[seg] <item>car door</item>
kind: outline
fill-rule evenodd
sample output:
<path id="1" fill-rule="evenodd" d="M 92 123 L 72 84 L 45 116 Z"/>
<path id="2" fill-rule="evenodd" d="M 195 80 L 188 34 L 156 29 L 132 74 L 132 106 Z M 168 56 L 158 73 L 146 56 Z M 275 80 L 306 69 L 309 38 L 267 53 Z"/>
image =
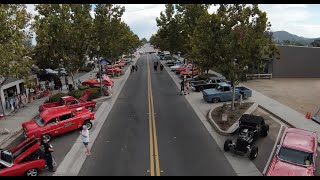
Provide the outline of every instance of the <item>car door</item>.
<path id="1" fill-rule="evenodd" d="M 42 129 L 42 134 L 50 134 L 51 136 L 55 136 L 59 134 L 60 129 L 58 123 L 58 118 L 56 117 L 48 121 L 44 127 Z"/>
<path id="2" fill-rule="evenodd" d="M 59 126 L 61 130 L 60 134 L 64 134 L 65 133 L 73 130 L 77 128 L 78 127 L 76 122 L 75 119 L 71 113 L 67 113 L 69 114 L 65 114 L 59 117 Z"/>
<path id="3" fill-rule="evenodd" d="M 225 89 L 224 90 L 223 97 L 224 101 L 231 101 L 232 99 L 232 94 L 231 87 L 227 86 L 223 88 Z"/>

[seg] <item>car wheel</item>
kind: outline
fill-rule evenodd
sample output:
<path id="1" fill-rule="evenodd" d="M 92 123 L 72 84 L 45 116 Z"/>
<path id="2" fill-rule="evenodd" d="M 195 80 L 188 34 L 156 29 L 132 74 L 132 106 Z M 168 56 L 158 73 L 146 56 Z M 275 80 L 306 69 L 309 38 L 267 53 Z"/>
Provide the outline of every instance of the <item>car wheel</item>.
<path id="1" fill-rule="evenodd" d="M 249 156 L 251 160 L 255 159 L 257 157 L 258 153 L 258 147 L 253 147 L 250 152 L 250 155 Z"/>
<path id="2" fill-rule="evenodd" d="M 224 151 L 226 151 L 226 152 L 230 150 L 230 145 L 232 144 L 232 140 L 228 139 L 227 139 L 224 144 Z"/>
<path id="3" fill-rule="evenodd" d="M 47 141 L 51 141 L 52 136 L 50 134 L 46 134 L 42 136 L 45 137 L 49 140 Z"/>
<path id="4" fill-rule="evenodd" d="M 219 102 L 219 98 L 213 98 L 212 101 L 214 103 L 218 103 Z"/>
<path id="5" fill-rule="evenodd" d="M 85 121 L 83 125 L 85 125 L 89 131 L 92 127 L 92 125 L 91 121 L 87 120 L 88 121 Z"/>
<path id="6" fill-rule="evenodd" d="M 91 112 L 93 112 L 93 108 L 94 107 L 90 106 L 86 108 Z"/>
<path id="7" fill-rule="evenodd" d="M 266 137 L 268 135 L 269 131 L 269 125 L 265 124 L 263 125 L 262 125 L 261 129 L 261 133 L 260 133 L 262 137 Z"/>
<path id="8" fill-rule="evenodd" d="M 38 169 L 34 168 L 30 169 L 24 174 L 27 176 L 38 176 Z"/>
<path id="9" fill-rule="evenodd" d="M 203 85 L 202 87 L 201 85 L 199 88 L 199 91 L 203 91 L 204 89 Z"/>

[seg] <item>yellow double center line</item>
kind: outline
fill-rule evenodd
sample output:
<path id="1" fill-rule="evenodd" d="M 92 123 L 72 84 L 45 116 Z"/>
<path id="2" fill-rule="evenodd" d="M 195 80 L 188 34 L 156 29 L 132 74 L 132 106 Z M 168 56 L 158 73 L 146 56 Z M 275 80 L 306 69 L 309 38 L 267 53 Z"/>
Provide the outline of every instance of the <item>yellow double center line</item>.
<path id="1" fill-rule="evenodd" d="M 147 57 L 147 71 L 148 91 L 148 102 L 149 126 L 149 130 L 150 150 L 150 172 L 151 176 L 160 176 L 160 171 L 159 158 L 157 140 L 156 126 L 155 122 L 153 98 L 152 89 L 151 79 L 150 68 L 148 58 L 148 54 Z"/>

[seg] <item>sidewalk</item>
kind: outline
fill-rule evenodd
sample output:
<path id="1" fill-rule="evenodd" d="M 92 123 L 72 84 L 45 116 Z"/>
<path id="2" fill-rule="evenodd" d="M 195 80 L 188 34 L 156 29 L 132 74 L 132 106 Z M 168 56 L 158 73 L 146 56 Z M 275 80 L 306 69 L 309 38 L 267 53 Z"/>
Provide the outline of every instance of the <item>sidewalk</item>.
<path id="1" fill-rule="evenodd" d="M 252 89 L 252 96 L 249 100 L 257 103 L 264 108 L 269 111 L 273 114 L 294 127 L 304 129 L 315 132 L 319 135 L 317 136 L 320 137 L 320 125 L 310 119 L 306 119 L 304 114 L 302 114 L 287 106 L 282 104 L 279 102 L 273 99 L 266 96 L 259 92 Z M 217 75 L 220 74 L 215 72 L 211 70 L 209 72 Z M 173 54 L 174 58 L 178 59 L 179 57 Z M 318 144 L 320 144 L 320 138 L 318 138 Z M 240 83 L 241 86 L 245 86 L 243 85 Z M 184 58 L 179 58 L 182 59 Z"/>
<path id="2" fill-rule="evenodd" d="M 38 113 L 38 109 L 39 105 L 43 104 L 48 98 L 49 97 L 43 97 L 43 98 L 35 100 L 27 104 L 25 108 L 19 110 L 11 115 L 8 115 L 0 120 L 0 129 L 4 128 L 10 131 L 10 133 L 8 134 L 0 134 L 0 146 L 2 146 L 5 141 L 9 139 L 16 134 L 21 130 L 21 123 L 22 123 L 31 119 Z M 95 72 L 93 71 L 87 73 L 80 77 L 81 81 L 87 78 L 92 74 Z M 68 91 L 63 81 L 63 92 L 68 92 Z M 53 94 L 55 94 L 59 92 L 58 90 L 53 90 Z M 69 77 L 69 82 L 71 82 L 71 77 Z M 64 78 L 62 78 L 63 80 L 64 82 Z"/>

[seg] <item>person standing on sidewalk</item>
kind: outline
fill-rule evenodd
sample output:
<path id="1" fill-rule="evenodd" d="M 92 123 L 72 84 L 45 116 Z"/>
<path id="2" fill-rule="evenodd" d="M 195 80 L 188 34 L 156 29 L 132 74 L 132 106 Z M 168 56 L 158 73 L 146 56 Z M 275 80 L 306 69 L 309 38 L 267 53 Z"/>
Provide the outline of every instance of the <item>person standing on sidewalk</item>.
<path id="1" fill-rule="evenodd" d="M 62 90 L 62 83 L 60 78 L 57 82 L 58 84 L 59 92 L 63 91 Z"/>
<path id="2" fill-rule="evenodd" d="M 69 89 L 68 84 L 69 86 L 68 78 L 67 74 L 66 76 L 65 74 L 65 79 L 66 89 Z"/>
<path id="3" fill-rule="evenodd" d="M 180 91 L 180 95 L 183 95 L 184 93 L 184 82 L 185 84 L 184 80 L 184 78 L 180 83 L 180 89 L 181 87 Z"/>
<path id="4" fill-rule="evenodd" d="M 138 67 L 139 66 L 135 65 L 135 70 L 138 71 Z"/>
<path id="5" fill-rule="evenodd" d="M 87 126 L 83 125 L 82 127 L 82 131 L 80 131 L 81 138 L 84 145 L 86 149 L 86 153 L 87 155 L 91 155 L 91 154 L 90 150 L 88 146 L 89 142 L 89 129 L 88 131 Z"/>
<path id="6" fill-rule="evenodd" d="M 190 84 L 188 80 L 186 80 L 184 84 L 184 88 L 185 92 L 184 90 L 184 95 L 188 94 L 186 93 L 190 94 L 189 91 L 189 86 Z"/>
<path id="7" fill-rule="evenodd" d="M 53 158 L 51 153 L 55 151 L 54 150 L 51 144 L 49 144 L 49 139 L 45 136 L 43 136 L 42 139 L 42 144 L 44 148 L 44 153 L 47 165 L 49 169 L 49 171 L 54 172 L 55 172 L 54 168 L 53 167 Z"/>

